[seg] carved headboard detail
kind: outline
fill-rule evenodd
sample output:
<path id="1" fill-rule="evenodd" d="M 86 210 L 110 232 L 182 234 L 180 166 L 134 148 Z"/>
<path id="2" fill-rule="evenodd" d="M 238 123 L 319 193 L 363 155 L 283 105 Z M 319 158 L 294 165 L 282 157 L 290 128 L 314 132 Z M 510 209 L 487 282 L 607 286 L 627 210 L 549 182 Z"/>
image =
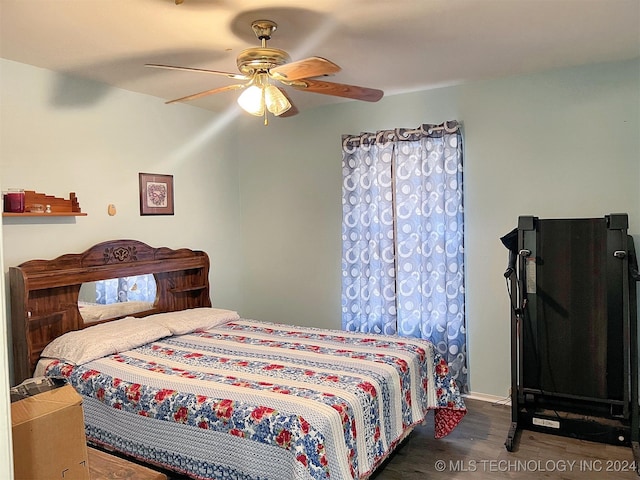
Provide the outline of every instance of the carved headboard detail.
<path id="1" fill-rule="evenodd" d="M 127 246 L 109 247 L 105 248 L 103 255 L 104 257 L 105 264 L 111 263 L 131 261 L 137 261 L 137 250 L 135 246 L 131 245 L 132 246 Z"/>
<path id="2" fill-rule="evenodd" d="M 139 317 L 157 313 L 211 306 L 209 291 L 209 256 L 203 251 L 185 249 L 155 248 L 135 240 L 114 240 L 98 244 L 79 254 L 66 254 L 51 260 L 31 260 L 9 269 L 11 294 L 11 319 L 13 343 L 14 377 L 13 384 L 17 384 L 32 375 L 40 355 L 45 346 L 55 338 L 67 332 L 84 328 L 85 324 L 78 307 L 78 297 L 82 283 L 136 275 L 153 274 L 156 282 L 157 294 L 153 309 L 129 315 Z"/>

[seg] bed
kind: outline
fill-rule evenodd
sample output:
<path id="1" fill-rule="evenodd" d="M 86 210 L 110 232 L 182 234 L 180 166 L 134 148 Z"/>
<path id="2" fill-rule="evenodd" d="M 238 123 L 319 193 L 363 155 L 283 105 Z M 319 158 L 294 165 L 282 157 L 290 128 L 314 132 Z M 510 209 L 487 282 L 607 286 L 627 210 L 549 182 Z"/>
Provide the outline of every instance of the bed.
<path id="1" fill-rule="evenodd" d="M 322 329 L 242 318 L 236 311 L 211 306 L 208 284 L 209 259 L 203 252 L 185 249 L 154 248 L 131 239 L 101 243 L 81 254 L 71 254 L 49 261 L 35 260 L 10 269 L 14 347 L 15 373 L 64 377 L 82 394 L 87 438 L 90 443 L 196 479 L 367 479 L 432 410 L 437 439 L 452 431 L 466 414 L 464 402 L 444 363 L 430 343 L 422 340 Z M 153 272 L 159 288 L 153 309 L 127 316 L 85 324 L 78 311 L 77 294 L 82 282 L 129 275 Z M 114 250 L 123 260 L 114 260 Z"/>

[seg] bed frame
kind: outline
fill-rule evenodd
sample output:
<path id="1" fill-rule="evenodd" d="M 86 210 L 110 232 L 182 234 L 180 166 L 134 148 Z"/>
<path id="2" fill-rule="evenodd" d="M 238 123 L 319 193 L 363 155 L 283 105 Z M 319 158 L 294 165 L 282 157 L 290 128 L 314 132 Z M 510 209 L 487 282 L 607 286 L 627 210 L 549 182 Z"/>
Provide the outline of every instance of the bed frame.
<path id="1" fill-rule="evenodd" d="M 209 258 L 205 252 L 187 249 L 155 248 L 139 241 L 123 239 L 100 243 L 79 254 L 66 254 L 51 260 L 32 260 L 9 269 L 11 297 L 11 321 L 13 344 L 14 386 L 32 375 L 43 348 L 54 339 L 67 332 L 81 329 L 86 326 L 78 307 L 78 297 L 82 283 L 143 274 L 154 274 L 157 288 L 156 299 L 152 309 L 129 315 L 139 317 L 159 313 L 211 306 L 209 291 Z M 108 322 L 118 317 L 90 324 Z"/>

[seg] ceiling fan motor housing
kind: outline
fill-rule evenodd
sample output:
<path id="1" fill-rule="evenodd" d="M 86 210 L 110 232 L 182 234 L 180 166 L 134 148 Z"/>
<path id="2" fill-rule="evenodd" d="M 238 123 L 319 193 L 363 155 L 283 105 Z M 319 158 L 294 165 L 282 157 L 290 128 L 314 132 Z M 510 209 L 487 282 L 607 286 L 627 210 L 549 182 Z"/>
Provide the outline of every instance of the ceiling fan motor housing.
<path id="1" fill-rule="evenodd" d="M 250 75 L 255 72 L 266 71 L 270 69 L 291 62 L 290 56 L 283 50 L 271 48 L 250 48 L 241 52 L 237 58 L 237 64 L 239 71 L 246 75 Z"/>

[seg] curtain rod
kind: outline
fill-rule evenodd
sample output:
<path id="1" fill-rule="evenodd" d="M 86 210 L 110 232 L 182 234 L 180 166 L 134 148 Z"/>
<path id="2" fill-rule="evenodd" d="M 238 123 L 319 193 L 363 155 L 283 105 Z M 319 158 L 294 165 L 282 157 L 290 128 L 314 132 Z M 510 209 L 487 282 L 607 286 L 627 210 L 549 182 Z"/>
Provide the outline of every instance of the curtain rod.
<path id="1" fill-rule="evenodd" d="M 411 129 L 398 128 L 391 130 L 382 130 L 375 133 L 365 132 L 359 135 L 343 135 L 342 142 L 344 147 L 349 146 L 353 147 L 365 143 L 385 143 L 390 141 L 405 140 L 409 140 L 411 136 L 417 135 L 420 136 L 426 136 L 431 135 L 437 132 L 454 133 L 460 129 L 460 124 L 456 121 L 450 121 L 439 125 L 423 124 L 415 129 Z"/>

